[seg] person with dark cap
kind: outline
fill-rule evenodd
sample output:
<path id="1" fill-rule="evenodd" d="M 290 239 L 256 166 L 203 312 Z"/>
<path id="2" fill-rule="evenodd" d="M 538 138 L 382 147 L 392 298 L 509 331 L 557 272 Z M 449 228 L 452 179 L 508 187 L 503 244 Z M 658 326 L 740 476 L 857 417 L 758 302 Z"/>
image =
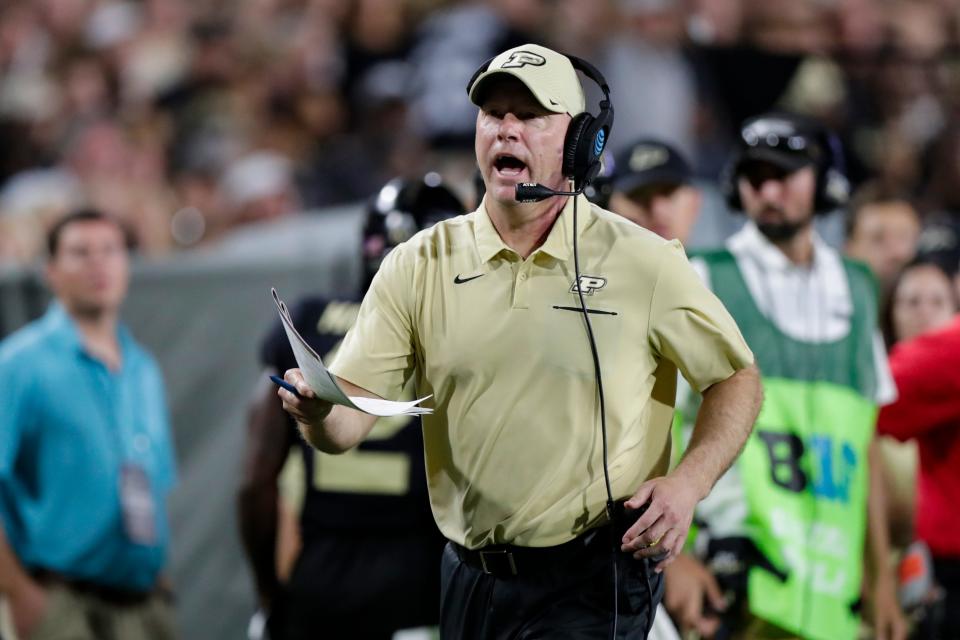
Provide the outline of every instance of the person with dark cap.
<path id="1" fill-rule="evenodd" d="M 612 190 L 609 201 L 610 209 L 669 240 L 677 239 L 685 245 L 699 215 L 702 198 L 700 191 L 692 184 L 692 171 L 687 161 L 673 146 L 657 139 L 647 138 L 637 141 L 618 154 L 614 160 L 612 172 Z"/>
<path id="2" fill-rule="evenodd" d="M 267 382 L 250 411 L 244 474 L 238 500 L 242 535 L 271 640 L 362 638 L 389 640 L 395 631 L 437 625 L 438 614 L 440 553 L 444 541 L 432 519 L 427 496 L 420 420 L 407 416 L 380 420 L 368 439 L 356 449 L 339 457 L 322 454 L 303 442 L 272 388 Z M 363 281 L 357 296 L 345 299 L 306 297 L 293 306 L 292 314 L 297 330 L 324 359 L 329 359 L 357 318 L 362 297 L 384 259 L 396 246 L 438 221 L 464 213 L 463 205 L 435 172 L 419 180 L 391 179 L 368 203 L 362 237 Z M 278 320 L 261 345 L 261 361 L 270 373 L 281 373 L 297 365 L 281 324 Z M 295 513 L 294 545 L 283 534 L 284 514 Z M 278 560 L 289 575 L 278 575 Z"/>
<path id="3" fill-rule="evenodd" d="M 581 191 L 597 174 L 613 120 L 610 90 L 599 71 L 586 61 L 529 43 L 506 51 L 483 63 L 466 85 L 469 98 L 477 106 L 475 151 L 487 192 L 476 211 L 434 225 L 392 251 L 379 270 L 330 369 L 347 394 L 394 399 L 410 380 L 433 412 L 422 417 L 430 501 L 437 524 L 448 539 L 441 560 L 440 628 L 442 637 L 459 640 L 506 638 L 647 638 L 662 591 L 661 569 L 672 561 L 685 541 L 695 506 L 732 461 L 749 432 L 760 405 L 758 375 L 752 357 L 729 314 L 696 276 L 677 241 L 668 241 L 588 202 Z M 373 416 L 319 398 L 296 368 L 284 375 L 297 392 L 277 391 L 306 439 L 322 451 L 343 452 L 361 443 L 375 423 Z M 667 469 L 678 369 L 704 399 L 689 448 L 674 470 Z M 578 71 L 598 84 L 605 95 L 596 111 L 588 111 Z M 393 531 L 379 523 L 373 530 L 387 540 Z"/>
<path id="4" fill-rule="evenodd" d="M 604 206 L 667 240 L 678 240 L 685 245 L 699 215 L 702 198 L 700 191 L 692 183 L 692 171 L 686 159 L 672 146 L 665 142 L 651 138 L 644 138 L 636 141 L 617 154 L 596 193 L 605 193 L 607 202 Z M 661 603 L 650 638 L 660 640 L 678 637 L 672 618 Z M 677 377 L 677 400 L 681 403 L 692 391 L 682 376 Z"/>
<path id="5" fill-rule="evenodd" d="M 822 241 L 813 227 L 813 218 L 845 205 L 847 190 L 839 150 L 831 133 L 817 122 L 787 113 L 769 113 L 745 121 L 722 185 L 731 208 L 745 212 L 747 223 L 721 250 L 705 252 L 692 260 L 705 280 L 732 313 L 757 357 L 763 377 L 765 400 L 755 428 L 737 462 L 696 510 L 700 529 L 694 545 L 700 560 L 687 556 L 668 569 L 666 602 L 681 624 L 711 636 L 723 627 L 736 638 L 807 638 L 818 640 L 852 640 L 858 636 L 862 590 L 872 606 L 877 638 L 904 638 L 906 629 L 896 599 L 874 436 L 877 408 L 896 396 L 878 329 L 876 284 L 867 266 L 844 258 Z M 863 577 L 864 564 L 871 575 Z"/>

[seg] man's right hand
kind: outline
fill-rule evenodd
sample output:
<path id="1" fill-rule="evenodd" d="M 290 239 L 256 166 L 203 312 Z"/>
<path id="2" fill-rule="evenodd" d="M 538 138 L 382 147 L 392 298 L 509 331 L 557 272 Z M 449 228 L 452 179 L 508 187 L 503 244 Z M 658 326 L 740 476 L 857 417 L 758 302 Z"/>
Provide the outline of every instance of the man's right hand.
<path id="1" fill-rule="evenodd" d="M 706 601 L 715 613 L 725 611 L 726 603 L 718 584 L 714 577 L 704 565 L 688 553 L 681 553 L 665 570 L 665 587 L 664 604 L 672 618 L 684 632 L 693 630 L 706 639 L 713 637 L 720 627 L 720 618 L 714 613 L 703 610 Z"/>
<path id="2" fill-rule="evenodd" d="M 37 629 L 46 609 L 48 596 L 44 588 L 29 577 L 25 577 L 19 584 L 17 588 L 8 594 L 8 602 L 13 620 L 14 627 L 19 638 L 26 639 Z"/>
<path id="3" fill-rule="evenodd" d="M 299 368 L 294 368 L 286 371 L 284 375 L 284 380 L 295 387 L 300 397 L 283 388 L 279 388 L 277 392 L 283 403 L 283 409 L 289 413 L 298 423 L 307 427 L 321 425 L 333 407 L 332 403 L 319 399 L 305 381 Z"/>
<path id="4" fill-rule="evenodd" d="M 282 401 L 282 406 L 297 422 L 302 436 L 313 447 L 327 453 L 335 454 L 342 453 L 359 444 L 369 433 L 376 421 L 377 417 L 346 406 L 338 406 L 318 398 L 306 383 L 300 370 L 295 368 L 285 371 L 284 380 L 294 386 L 301 397 L 282 388 L 277 392 Z M 335 382 L 346 395 L 379 398 L 377 395 L 338 377 Z"/>

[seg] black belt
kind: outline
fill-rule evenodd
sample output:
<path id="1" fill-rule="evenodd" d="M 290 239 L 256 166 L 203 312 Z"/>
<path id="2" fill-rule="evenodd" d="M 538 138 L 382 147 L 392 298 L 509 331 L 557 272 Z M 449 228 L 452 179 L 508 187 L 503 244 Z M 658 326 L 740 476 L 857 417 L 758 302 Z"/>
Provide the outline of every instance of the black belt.
<path id="1" fill-rule="evenodd" d="M 611 529 L 608 524 L 586 532 L 570 541 L 556 546 L 546 547 L 527 547 L 511 545 L 491 545 L 478 549 L 468 549 L 454 542 L 450 542 L 461 561 L 490 575 L 500 578 L 504 578 L 531 573 L 538 573 L 580 560 L 587 556 L 586 550 L 592 546 L 612 544 L 610 539 Z"/>
<path id="2" fill-rule="evenodd" d="M 148 591 L 135 591 L 96 583 L 85 580 L 77 580 L 46 569 L 39 568 L 31 570 L 31 574 L 36 581 L 43 586 L 63 586 L 76 592 L 94 597 L 109 604 L 120 606 L 133 606 L 145 603 L 151 596 L 157 593 L 156 589 Z"/>

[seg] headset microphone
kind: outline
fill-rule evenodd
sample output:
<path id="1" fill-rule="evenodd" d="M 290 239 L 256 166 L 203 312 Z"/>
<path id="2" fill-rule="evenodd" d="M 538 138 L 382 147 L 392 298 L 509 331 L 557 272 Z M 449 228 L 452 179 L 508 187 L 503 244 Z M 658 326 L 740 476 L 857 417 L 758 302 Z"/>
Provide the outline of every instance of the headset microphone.
<path id="1" fill-rule="evenodd" d="M 559 191 L 551 189 L 539 183 L 518 183 L 515 188 L 515 200 L 522 203 L 538 202 L 553 196 L 576 196 L 582 193 L 582 189 L 575 191 Z"/>

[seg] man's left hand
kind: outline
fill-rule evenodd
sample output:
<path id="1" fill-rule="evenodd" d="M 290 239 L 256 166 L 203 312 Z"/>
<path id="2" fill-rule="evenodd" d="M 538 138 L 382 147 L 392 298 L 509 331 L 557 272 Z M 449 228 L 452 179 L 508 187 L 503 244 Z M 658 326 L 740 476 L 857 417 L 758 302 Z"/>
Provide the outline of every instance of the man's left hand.
<path id="1" fill-rule="evenodd" d="M 629 509 L 639 509 L 646 504 L 646 510 L 634 524 L 627 530 L 622 539 L 621 552 L 632 552 L 635 558 L 659 558 L 655 571 L 659 573 L 676 558 L 684 546 L 696 506 L 702 496 L 696 484 L 674 474 L 652 479 L 642 484 L 634 495 L 624 505 Z"/>

